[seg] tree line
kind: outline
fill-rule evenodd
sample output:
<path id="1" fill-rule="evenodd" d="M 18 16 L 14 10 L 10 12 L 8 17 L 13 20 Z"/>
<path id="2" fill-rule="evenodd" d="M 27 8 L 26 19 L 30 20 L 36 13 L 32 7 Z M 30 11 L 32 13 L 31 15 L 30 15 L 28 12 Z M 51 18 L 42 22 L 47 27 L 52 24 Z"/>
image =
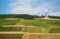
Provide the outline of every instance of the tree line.
<path id="1" fill-rule="evenodd" d="M 29 19 L 40 18 L 44 18 L 46 16 L 41 15 L 43 16 L 32 15 L 26 14 L 0 14 L 0 18 L 20 18 Z M 56 18 L 60 19 L 60 16 L 47 16 L 50 18 Z"/>

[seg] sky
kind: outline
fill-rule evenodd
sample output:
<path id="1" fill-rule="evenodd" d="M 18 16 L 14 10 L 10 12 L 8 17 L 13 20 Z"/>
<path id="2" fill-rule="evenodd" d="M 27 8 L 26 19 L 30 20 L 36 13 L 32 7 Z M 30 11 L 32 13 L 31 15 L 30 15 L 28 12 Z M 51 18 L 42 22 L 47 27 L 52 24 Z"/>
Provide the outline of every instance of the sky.
<path id="1" fill-rule="evenodd" d="M 60 16 L 60 0 L 0 0 L 0 14 L 25 14 L 38 15 L 45 15 L 47 13 L 49 15 Z"/>

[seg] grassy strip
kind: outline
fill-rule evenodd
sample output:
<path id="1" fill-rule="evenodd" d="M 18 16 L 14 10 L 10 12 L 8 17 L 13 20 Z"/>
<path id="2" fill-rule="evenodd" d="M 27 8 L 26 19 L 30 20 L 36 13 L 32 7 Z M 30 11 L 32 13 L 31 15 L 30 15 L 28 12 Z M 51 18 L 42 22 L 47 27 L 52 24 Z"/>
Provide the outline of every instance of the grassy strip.
<path id="1" fill-rule="evenodd" d="M 60 28 L 52 28 L 54 29 L 50 29 L 49 33 L 60 33 Z"/>
<path id="2" fill-rule="evenodd" d="M 0 27 L 0 31 L 21 31 L 22 29 L 22 27 Z"/>
<path id="3" fill-rule="evenodd" d="M 41 33 L 41 31 L 42 33 L 41 28 L 36 28 L 26 27 L 22 29 L 23 32 L 27 32 L 34 33 Z"/>
<path id="4" fill-rule="evenodd" d="M 23 34 L 0 34 L 0 39 L 22 39 Z"/>
<path id="5" fill-rule="evenodd" d="M 20 19 L 16 20 L 10 20 L 0 19 L 0 26 L 7 25 L 15 25 L 19 20 Z"/>

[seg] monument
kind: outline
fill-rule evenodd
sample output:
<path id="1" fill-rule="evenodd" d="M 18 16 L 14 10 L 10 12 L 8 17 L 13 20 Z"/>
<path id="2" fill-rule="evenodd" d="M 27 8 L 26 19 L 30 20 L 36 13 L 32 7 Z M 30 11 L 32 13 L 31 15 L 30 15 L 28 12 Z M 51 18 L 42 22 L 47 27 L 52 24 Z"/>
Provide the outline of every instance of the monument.
<path id="1" fill-rule="evenodd" d="M 49 19 L 48 14 L 49 13 L 46 13 L 44 19 Z"/>

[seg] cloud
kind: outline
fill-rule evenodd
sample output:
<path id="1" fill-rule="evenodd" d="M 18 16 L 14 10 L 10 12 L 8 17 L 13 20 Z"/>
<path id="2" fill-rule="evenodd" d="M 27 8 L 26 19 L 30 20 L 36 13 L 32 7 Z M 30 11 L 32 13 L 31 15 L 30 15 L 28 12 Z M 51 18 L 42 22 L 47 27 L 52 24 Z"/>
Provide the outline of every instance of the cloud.
<path id="1" fill-rule="evenodd" d="M 10 0 L 11 2 L 9 5 L 10 9 L 9 9 L 6 11 L 10 14 L 29 14 L 34 15 L 38 13 L 45 13 L 49 10 L 54 9 L 51 5 L 51 2 L 49 1 L 44 0 L 46 1 L 43 0 L 12 0 L 14 1 Z"/>
<path id="2" fill-rule="evenodd" d="M 49 13 L 49 15 L 54 16 L 58 16 L 56 15 L 60 16 L 60 12 L 52 12 L 54 13 Z"/>

